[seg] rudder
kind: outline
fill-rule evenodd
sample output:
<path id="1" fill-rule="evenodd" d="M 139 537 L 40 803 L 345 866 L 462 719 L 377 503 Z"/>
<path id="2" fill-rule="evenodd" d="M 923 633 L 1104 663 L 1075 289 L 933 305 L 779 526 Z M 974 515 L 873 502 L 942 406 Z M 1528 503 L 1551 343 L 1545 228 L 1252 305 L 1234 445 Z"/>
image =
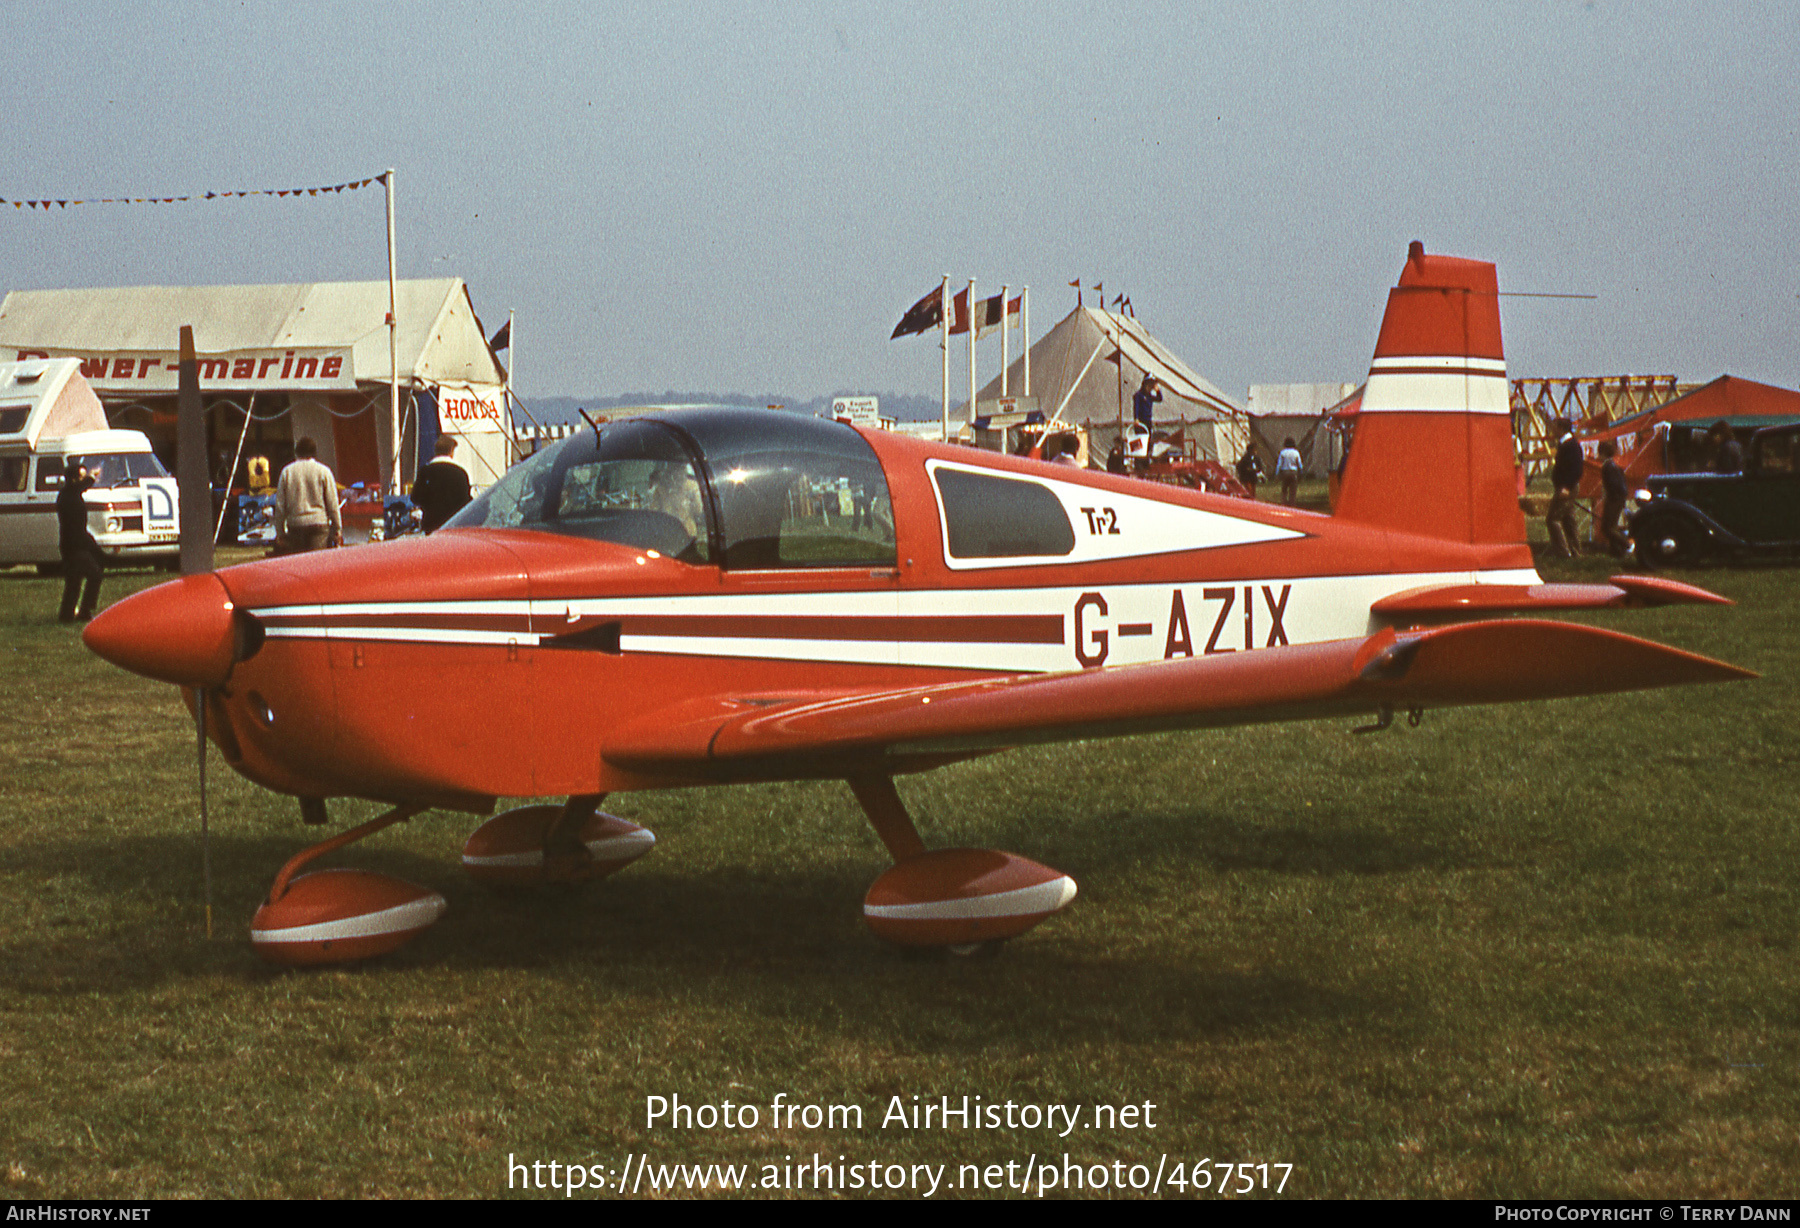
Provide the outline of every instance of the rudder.
<path id="1" fill-rule="evenodd" d="M 1477 545 L 1524 545 L 1526 529 L 1518 501 L 1508 388 L 1500 329 L 1495 266 L 1487 262 L 1428 255 L 1415 240 L 1387 306 L 1344 471 L 1336 515 L 1398 532 Z"/>

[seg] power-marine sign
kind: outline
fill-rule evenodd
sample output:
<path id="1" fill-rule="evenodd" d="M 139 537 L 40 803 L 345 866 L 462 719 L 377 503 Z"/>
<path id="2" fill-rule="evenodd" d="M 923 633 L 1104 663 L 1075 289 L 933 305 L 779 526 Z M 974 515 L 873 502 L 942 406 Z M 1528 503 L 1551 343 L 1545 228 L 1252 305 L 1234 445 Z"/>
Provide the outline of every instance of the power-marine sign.
<path id="1" fill-rule="evenodd" d="M 354 390 L 356 383 L 349 352 L 339 349 L 311 348 L 287 348 L 203 354 L 196 356 L 201 390 Z M 96 353 L 50 347 L 17 350 L 16 360 L 68 357 L 79 358 L 84 379 L 100 394 L 176 393 L 179 388 L 179 355 L 177 351 L 110 352 Z"/>

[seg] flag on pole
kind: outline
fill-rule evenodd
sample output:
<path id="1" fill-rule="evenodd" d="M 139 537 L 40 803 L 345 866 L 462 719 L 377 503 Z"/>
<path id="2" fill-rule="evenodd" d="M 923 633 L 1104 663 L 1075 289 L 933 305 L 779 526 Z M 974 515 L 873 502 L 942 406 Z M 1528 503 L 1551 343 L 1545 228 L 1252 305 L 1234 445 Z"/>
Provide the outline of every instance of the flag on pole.
<path id="1" fill-rule="evenodd" d="M 947 328 L 949 334 L 962 334 L 968 332 L 968 289 L 951 297 L 951 313 Z"/>
<path id="2" fill-rule="evenodd" d="M 923 333 L 939 325 L 942 320 L 941 286 L 930 291 L 906 311 L 891 335 L 890 340 L 904 336 Z"/>
<path id="3" fill-rule="evenodd" d="M 489 348 L 497 354 L 508 349 L 510 345 L 510 338 L 511 320 L 507 324 L 501 327 L 493 337 L 488 341 Z"/>
<path id="4" fill-rule="evenodd" d="M 1082 296 L 1081 280 L 1078 278 L 1066 284 L 1072 288 L 1076 288 L 1078 295 L 1078 310 L 1083 305 Z"/>
<path id="5" fill-rule="evenodd" d="M 977 340 L 984 337 L 1000 326 L 1003 318 L 1003 298 L 998 294 L 980 301 L 977 306 L 976 317 Z"/>
<path id="6" fill-rule="evenodd" d="M 976 307 L 976 337 L 979 339 L 998 327 L 1002 318 L 1001 295 L 997 295 L 978 301 Z M 969 332 L 970 318 L 967 289 L 954 296 L 951 322 L 948 332 L 953 335 L 961 335 Z"/>

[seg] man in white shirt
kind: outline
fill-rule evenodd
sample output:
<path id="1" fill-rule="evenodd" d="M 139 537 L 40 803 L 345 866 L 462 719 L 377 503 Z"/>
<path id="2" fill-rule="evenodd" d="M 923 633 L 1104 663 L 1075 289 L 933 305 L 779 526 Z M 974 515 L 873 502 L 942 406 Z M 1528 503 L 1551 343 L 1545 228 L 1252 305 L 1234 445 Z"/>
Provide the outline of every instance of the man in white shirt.
<path id="1" fill-rule="evenodd" d="M 277 487 L 274 521 L 277 553 L 306 553 L 340 543 L 342 534 L 337 484 L 331 470 L 316 459 L 316 446 L 310 437 L 301 437 L 295 444 L 296 460 L 281 471 Z"/>
<path id="2" fill-rule="evenodd" d="M 1295 440 L 1290 436 L 1284 440 L 1284 446 L 1277 455 L 1276 474 L 1281 484 L 1283 504 L 1290 506 L 1295 505 L 1297 498 L 1297 489 L 1303 466 L 1303 461 Z"/>

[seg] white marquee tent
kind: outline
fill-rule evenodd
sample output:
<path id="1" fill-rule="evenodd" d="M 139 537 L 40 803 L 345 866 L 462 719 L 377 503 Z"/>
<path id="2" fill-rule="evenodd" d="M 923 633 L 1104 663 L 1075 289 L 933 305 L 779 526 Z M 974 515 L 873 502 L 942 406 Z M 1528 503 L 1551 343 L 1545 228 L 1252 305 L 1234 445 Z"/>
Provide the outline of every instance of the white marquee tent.
<path id="1" fill-rule="evenodd" d="M 1240 455 L 1249 438 L 1244 410 L 1170 351 L 1134 317 L 1079 306 L 1030 348 L 1030 393 L 1045 417 L 1076 425 L 1087 424 L 1102 454 L 1119 422 L 1132 419 L 1132 396 L 1147 373 L 1159 380 L 1164 398 L 1157 408 L 1155 423 L 1158 430 L 1186 425 L 1206 456 L 1229 461 Z M 1001 381 L 996 377 L 977 393 L 978 416 L 994 412 L 1001 395 Z M 1007 396 L 1018 397 L 1024 393 L 1025 357 L 1019 357 L 1007 371 Z M 966 400 L 953 415 L 953 422 L 971 420 Z"/>
<path id="2" fill-rule="evenodd" d="M 292 285 L 135 287 L 10 292 L 0 304 L 0 359 L 74 356 L 116 425 L 144 429 L 171 462 L 179 329 L 192 325 L 215 449 L 229 455 L 248 416 L 265 451 L 275 453 L 307 434 L 343 482 L 380 482 L 389 473 L 395 448 L 389 410 L 388 282 Z M 397 339 L 403 418 L 400 446 L 403 474 L 410 479 L 417 450 L 441 432 L 459 437 L 458 457 L 478 487 L 492 482 L 514 456 L 506 398 L 507 373 L 490 349 L 461 278 L 397 282 Z"/>

